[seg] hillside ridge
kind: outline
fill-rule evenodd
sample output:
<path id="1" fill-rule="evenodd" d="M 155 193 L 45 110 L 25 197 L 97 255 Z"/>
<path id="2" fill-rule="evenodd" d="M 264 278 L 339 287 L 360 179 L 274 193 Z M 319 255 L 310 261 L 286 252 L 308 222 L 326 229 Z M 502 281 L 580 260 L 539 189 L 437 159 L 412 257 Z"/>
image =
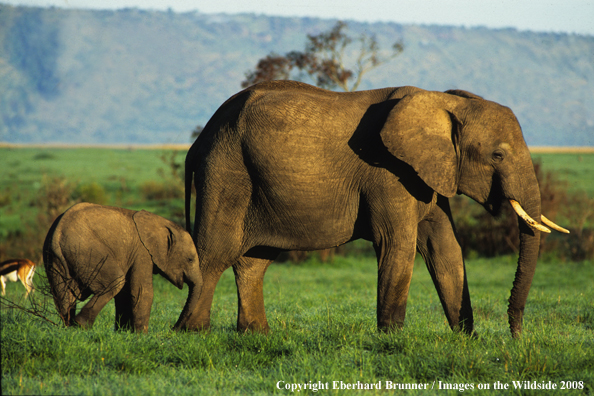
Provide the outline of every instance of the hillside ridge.
<path id="1" fill-rule="evenodd" d="M 204 125 L 222 102 L 238 91 L 247 71 L 253 68 L 258 60 L 271 52 L 280 54 L 303 49 L 307 35 L 330 29 L 336 21 L 311 18 L 272 17 L 249 14 L 205 14 L 198 12 L 181 13 L 132 9 L 114 11 L 68 10 L 53 8 L 16 7 L 0 4 L 0 141 L 19 143 L 138 144 L 187 144 L 195 125 Z M 518 117 L 529 146 L 594 146 L 594 41 L 594 37 L 571 34 L 529 32 L 513 30 L 429 25 L 405 25 L 394 23 L 364 23 L 347 21 L 350 35 L 375 34 L 382 48 L 387 50 L 395 40 L 402 39 L 406 48 L 401 55 L 365 76 L 361 89 L 411 85 L 431 90 L 464 89 L 510 107 Z"/>

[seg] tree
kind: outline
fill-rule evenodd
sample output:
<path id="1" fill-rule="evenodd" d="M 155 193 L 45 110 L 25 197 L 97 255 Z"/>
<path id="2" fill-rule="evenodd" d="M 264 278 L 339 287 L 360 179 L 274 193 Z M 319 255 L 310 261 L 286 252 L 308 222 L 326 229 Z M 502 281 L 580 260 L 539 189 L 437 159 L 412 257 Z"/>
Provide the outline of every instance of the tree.
<path id="1" fill-rule="evenodd" d="M 241 83 L 244 88 L 259 82 L 282 79 L 289 79 L 294 70 L 305 73 L 315 80 L 315 84 L 321 88 L 332 89 L 339 88 L 345 91 L 355 91 L 359 86 L 365 73 L 385 63 L 403 52 L 404 46 L 401 40 L 395 42 L 392 46 L 392 51 L 390 55 L 382 58 L 376 36 L 363 34 L 356 40 L 347 35 L 344 31 L 348 28 L 346 22 L 338 21 L 330 31 L 314 35 L 308 34 L 304 52 L 292 51 L 282 55 L 271 53 L 259 61 L 254 71 L 246 72 L 246 80 Z M 355 65 L 352 69 L 345 66 L 345 61 L 354 51 L 348 51 L 355 40 L 360 43 L 360 49 L 354 61 Z"/>

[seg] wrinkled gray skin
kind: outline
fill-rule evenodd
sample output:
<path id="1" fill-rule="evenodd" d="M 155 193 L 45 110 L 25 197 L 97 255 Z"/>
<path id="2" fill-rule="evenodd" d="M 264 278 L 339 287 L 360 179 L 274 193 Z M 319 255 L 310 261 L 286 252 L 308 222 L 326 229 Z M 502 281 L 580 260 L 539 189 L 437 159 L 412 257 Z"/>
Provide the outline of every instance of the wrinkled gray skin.
<path id="1" fill-rule="evenodd" d="M 191 237 L 184 229 L 164 218 L 145 211 L 135 211 L 86 203 L 82 203 L 73 206 L 57 218 L 47 234 L 43 251 L 45 269 L 57 309 L 66 326 L 77 324 L 82 327 L 91 327 L 100 311 L 111 299 L 115 298 L 116 315 L 115 328 L 147 333 L 153 296 L 153 273 L 160 274 L 181 290 L 184 282 L 189 285 L 189 297 L 179 320 L 195 310 L 201 290 L 202 282 L 197 253 Z M 76 300 L 85 301 L 90 295 L 94 295 L 76 315 Z"/>
<path id="2" fill-rule="evenodd" d="M 296 82 L 278 81 L 255 85 L 233 96 L 218 109 L 188 153 L 186 159 L 186 220 L 189 225 L 190 193 L 193 177 L 197 192 L 195 225 L 193 233 L 201 263 L 204 285 L 197 308 L 175 327 L 182 329 L 200 329 L 210 327 L 210 310 L 215 287 L 223 271 L 232 265 L 235 274 L 239 302 L 237 326 L 239 330 L 268 331 L 263 299 L 262 281 L 269 263 L 283 250 L 314 250 L 332 247 L 360 238 L 373 242 L 378 260 L 377 319 L 379 329 L 385 330 L 403 325 L 415 253 L 420 252 L 426 262 L 450 326 L 472 334 L 474 325 L 464 262 L 454 228 L 448 199 L 457 193 L 468 195 L 495 215 L 503 202 L 511 198 L 519 202 L 533 219 L 541 219 L 540 194 L 531 158 L 518 121 L 510 109 L 464 91 L 432 92 L 412 87 L 390 88 L 349 93 L 335 93 Z M 536 266 L 540 235 L 519 221 L 521 240 L 517 270 L 509 302 L 508 314 L 512 335 L 517 336 L 521 331 L 524 308 Z"/>

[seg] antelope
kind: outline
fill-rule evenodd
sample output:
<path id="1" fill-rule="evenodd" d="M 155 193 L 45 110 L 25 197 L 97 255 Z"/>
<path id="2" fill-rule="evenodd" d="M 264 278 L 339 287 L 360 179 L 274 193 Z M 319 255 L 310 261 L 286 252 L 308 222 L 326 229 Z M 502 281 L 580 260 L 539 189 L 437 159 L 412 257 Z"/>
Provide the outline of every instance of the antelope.
<path id="1" fill-rule="evenodd" d="M 6 281 L 16 282 L 20 280 L 26 290 L 25 298 L 27 298 L 30 293 L 33 289 L 32 279 L 35 272 L 35 264 L 31 261 L 27 259 L 11 259 L 0 263 L 0 281 L 2 289 L 2 296 L 6 295 L 5 294 Z"/>

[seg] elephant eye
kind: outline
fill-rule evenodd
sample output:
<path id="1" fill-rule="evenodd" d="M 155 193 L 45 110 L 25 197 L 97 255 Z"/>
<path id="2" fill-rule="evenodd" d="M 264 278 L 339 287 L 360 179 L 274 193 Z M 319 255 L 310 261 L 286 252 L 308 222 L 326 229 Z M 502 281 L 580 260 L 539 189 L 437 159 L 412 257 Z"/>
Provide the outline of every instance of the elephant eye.
<path id="1" fill-rule="evenodd" d="M 492 157 L 493 161 L 498 162 L 502 162 L 500 161 L 504 160 L 506 154 L 504 150 L 500 149 L 498 149 L 493 152 Z"/>

